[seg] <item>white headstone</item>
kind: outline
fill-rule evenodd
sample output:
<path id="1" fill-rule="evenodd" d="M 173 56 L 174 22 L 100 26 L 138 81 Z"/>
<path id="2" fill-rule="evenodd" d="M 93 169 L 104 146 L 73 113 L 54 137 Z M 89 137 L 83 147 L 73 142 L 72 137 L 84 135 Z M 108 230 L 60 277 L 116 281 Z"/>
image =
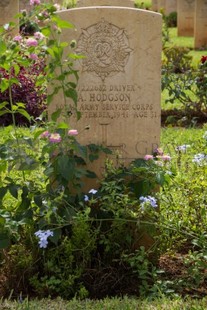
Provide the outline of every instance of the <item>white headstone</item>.
<path id="1" fill-rule="evenodd" d="M 79 142 L 86 145 L 92 143 L 105 145 L 113 150 L 118 151 L 123 163 L 127 166 L 133 159 L 141 158 L 150 153 L 160 144 L 160 102 L 161 90 L 160 86 L 161 74 L 161 51 L 162 47 L 161 38 L 162 18 L 161 14 L 139 9 L 116 7 L 88 7 L 59 12 L 60 17 L 73 23 L 78 31 L 62 30 L 62 41 L 77 40 L 76 52 L 87 57 L 76 63 L 76 67 L 79 71 L 78 92 L 78 108 L 82 114 L 81 119 L 77 122 L 72 103 L 68 100 L 67 107 L 73 114 L 68 123 L 80 132 L 78 138 Z M 49 114 L 64 104 L 62 95 L 57 95 L 49 107 Z M 96 167 L 99 177 L 103 167 Z M 90 130 L 84 130 L 85 126 L 90 126 Z"/>
<path id="2" fill-rule="evenodd" d="M 198 0 L 196 1 L 195 10 L 195 24 L 194 33 L 195 45 L 194 43 L 195 48 L 206 48 L 207 46 L 207 0 Z"/>

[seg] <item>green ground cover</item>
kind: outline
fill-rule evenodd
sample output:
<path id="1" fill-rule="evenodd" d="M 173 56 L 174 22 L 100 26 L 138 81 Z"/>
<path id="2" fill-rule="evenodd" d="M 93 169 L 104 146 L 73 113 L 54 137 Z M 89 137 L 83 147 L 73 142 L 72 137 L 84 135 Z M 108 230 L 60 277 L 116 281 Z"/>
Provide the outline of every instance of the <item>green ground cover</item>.
<path id="1" fill-rule="evenodd" d="M 140 300 L 133 298 L 124 297 L 123 299 L 119 298 L 106 299 L 99 301 L 92 301 L 88 300 L 84 301 L 79 301 L 75 299 L 70 301 L 64 301 L 60 299 L 56 300 L 52 300 L 48 299 L 28 301 L 28 300 L 23 301 L 23 303 L 15 302 L 8 301 L 0 302 L 1 309 L 8 310 L 182 310 L 205 310 L 207 307 L 207 298 L 194 300 L 187 298 L 184 300 L 178 297 L 172 298 L 160 297 L 162 298 L 152 301 Z"/>

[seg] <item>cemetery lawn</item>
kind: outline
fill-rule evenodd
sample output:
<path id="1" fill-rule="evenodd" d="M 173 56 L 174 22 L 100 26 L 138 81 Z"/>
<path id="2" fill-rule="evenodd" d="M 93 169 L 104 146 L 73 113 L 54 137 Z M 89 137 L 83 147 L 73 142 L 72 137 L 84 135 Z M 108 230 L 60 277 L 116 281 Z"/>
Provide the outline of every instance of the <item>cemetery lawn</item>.
<path id="1" fill-rule="evenodd" d="M 166 297 L 164 293 L 160 293 L 155 299 L 147 300 L 124 296 L 123 298 L 106 298 L 102 300 L 88 300 L 90 299 L 83 300 L 73 299 L 69 301 L 65 301 L 60 298 L 54 300 L 48 299 L 36 300 L 38 299 L 30 300 L 25 296 L 20 303 L 16 297 L 14 301 L 11 301 L 11 298 L 7 300 L 0 300 L 0 309 L 9 310 L 16 309 L 53 310 L 76 310 L 80 309 L 87 310 L 100 310 L 104 309 L 109 310 L 136 310 L 140 309 L 153 310 L 157 309 L 168 310 L 192 309 L 201 310 L 207 309 L 207 298 L 192 298 L 182 295 L 186 298 L 173 294 L 169 297 Z M 176 146 L 187 144 L 192 146 L 188 152 L 191 156 L 196 150 L 194 149 L 197 142 L 201 140 L 207 128 L 205 124 L 202 128 L 197 129 L 193 128 L 180 128 L 176 127 L 172 128 L 162 128 L 161 137 L 161 146 L 165 153 L 169 154 L 172 158 L 172 160 L 176 161 Z M 4 129 L 0 128 L 0 140 L 1 144 L 7 138 L 12 128 L 10 127 Z M 21 128 L 22 134 L 29 135 L 28 129 Z M 178 270 L 180 266 L 175 264 L 175 268 Z M 171 263 L 169 259 L 168 266 Z M 203 152 L 202 148 L 199 152 Z M 172 194 L 176 196 L 176 193 Z M 203 297 L 202 293 L 200 297 Z"/>
<path id="2" fill-rule="evenodd" d="M 28 301 L 27 299 L 21 303 L 17 302 L 12 302 L 7 300 L 3 301 L 0 301 L 0 309 L 9 310 L 27 310 L 25 309 L 34 310 L 181 310 L 194 310 L 192 309 L 201 310 L 205 310 L 207 307 L 207 299 L 195 299 L 195 300 L 188 298 L 184 300 L 178 297 L 172 298 L 161 297 L 158 299 L 152 301 L 126 297 L 122 298 L 107 298 L 99 301 L 95 300 L 85 300 L 81 301 L 74 299 L 70 301 L 65 301 L 61 299 L 54 300 L 46 299 L 38 300 L 34 300 Z"/>

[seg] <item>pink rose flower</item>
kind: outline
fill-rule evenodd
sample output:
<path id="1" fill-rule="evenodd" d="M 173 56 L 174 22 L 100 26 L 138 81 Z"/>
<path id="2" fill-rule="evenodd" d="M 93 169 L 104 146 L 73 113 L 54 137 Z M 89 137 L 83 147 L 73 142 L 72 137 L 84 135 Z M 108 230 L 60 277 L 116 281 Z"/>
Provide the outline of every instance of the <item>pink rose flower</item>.
<path id="1" fill-rule="evenodd" d="M 74 136 L 78 135 L 78 131 L 76 129 L 72 129 L 68 131 L 68 135 L 70 136 Z"/>
<path id="2" fill-rule="evenodd" d="M 49 131 L 45 131 L 41 134 L 41 138 L 44 138 L 49 137 L 50 134 Z"/>
<path id="3" fill-rule="evenodd" d="M 26 41 L 27 46 L 29 47 L 33 46 L 37 46 L 38 44 L 37 40 L 33 38 L 28 38 Z"/>
<path id="4" fill-rule="evenodd" d="M 30 0 L 30 5 L 40 5 L 41 1 L 39 0 Z"/>
<path id="5" fill-rule="evenodd" d="M 14 37 L 13 40 L 17 42 L 21 42 L 22 40 L 22 36 L 20 35 L 18 35 Z"/>
<path id="6" fill-rule="evenodd" d="M 144 159 L 147 160 L 152 160 L 153 159 L 153 155 L 148 155 L 148 154 L 144 156 Z"/>
<path id="7" fill-rule="evenodd" d="M 61 142 L 62 138 L 61 138 L 60 134 L 56 133 L 54 133 L 50 135 L 49 140 L 49 141 L 53 143 L 57 143 Z"/>
<path id="8" fill-rule="evenodd" d="M 37 39 L 42 39 L 46 37 L 40 32 L 35 32 L 34 35 L 35 39 L 36 39 L 39 40 Z"/>
<path id="9" fill-rule="evenodd" d="M 172 158 L 168 155 L 164 155 L 162 156 L 158 156 L 156 157 L 164 161 L 170 161 L 171 159 Z"/>
<path id="10" fill-rule="evenodd" d="M 55 2 L 54 6 L 58 12 L 60 9 L 60 5 L 56 3 Z"/>
<path id="11" fill-rule="evenodd" d="M 36 54 L 32 53 L 31 53 L 29 57 L 30 59 L 34 60 L 38 60 L 38 56 Z"/>

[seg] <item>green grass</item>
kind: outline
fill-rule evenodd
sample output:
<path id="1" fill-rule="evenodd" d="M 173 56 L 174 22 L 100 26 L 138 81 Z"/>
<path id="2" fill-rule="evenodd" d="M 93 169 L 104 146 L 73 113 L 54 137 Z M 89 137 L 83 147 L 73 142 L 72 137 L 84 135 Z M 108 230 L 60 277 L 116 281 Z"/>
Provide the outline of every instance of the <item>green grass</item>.
<path id="1" fill-rule="evenodd" d="M 30 301 L 26 300 L 21 304 L 17 302 L 5 301 L 0 304 L 0 309 L 9 310 L 17 309 L 20 310 L 85 310 L 166 310 L 205 310 L 207 307 L 207 300 L 206 298 L 198 300 L 188 299 L 184 300 L 178 297 L 173 299 L 169 299 L 164 297 L 153 301 L 141 300 L 133 298 L 124 297 L 123 299 L 117 298 L 113 298 L 111 299 L 107 298 L 103 300 L 97 301 L 88 300 L 84 301 L 73 300 L 69 301 L 65 301 L 61 299 L 53 300 L 48 299 L 36 300 Z"/>
<path id="2" fill-rule="evenodd" d="M 194 38 L 192 37 L 183 37 L 177 36 L 177 28 L 169 28 L 169 30 L 170 42 L 166 45 L 169 46 L 177 46 L 186 47 L 190 49 L 190 51 L 189 56 L 190 54 L 193 58 L 192 63 L 193 61 L 193 66 L 197 66 L 200 60 L 202 55 L 207 55 L 207 50 L 194 50 Z"/>

